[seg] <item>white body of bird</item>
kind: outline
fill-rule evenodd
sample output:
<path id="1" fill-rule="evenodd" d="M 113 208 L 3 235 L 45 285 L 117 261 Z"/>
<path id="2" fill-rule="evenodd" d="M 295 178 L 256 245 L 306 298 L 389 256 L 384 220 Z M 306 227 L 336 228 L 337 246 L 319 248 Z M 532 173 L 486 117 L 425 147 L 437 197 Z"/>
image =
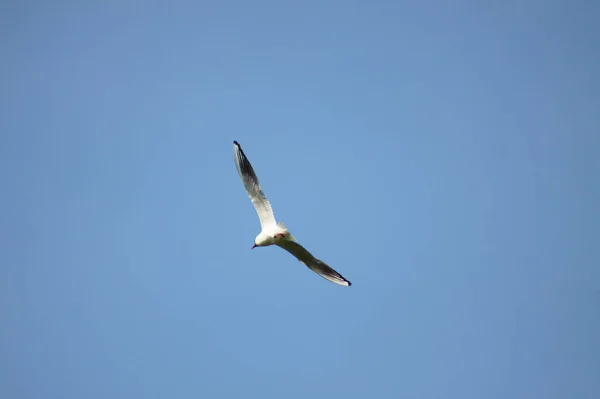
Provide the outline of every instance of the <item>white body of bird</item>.
<path id="1" fill-rule="evenodd" d="M 266 230 L 264 228 L 256 237 L 254 243 L 254 247 L 260 247 L 274 245 L 279 241 L 283 239 L 284 240 L 295 241 L 294 237 L 289 233 L 289 231 L 283 222 L 279 222 L 274 226 L 268 226 Z"/>

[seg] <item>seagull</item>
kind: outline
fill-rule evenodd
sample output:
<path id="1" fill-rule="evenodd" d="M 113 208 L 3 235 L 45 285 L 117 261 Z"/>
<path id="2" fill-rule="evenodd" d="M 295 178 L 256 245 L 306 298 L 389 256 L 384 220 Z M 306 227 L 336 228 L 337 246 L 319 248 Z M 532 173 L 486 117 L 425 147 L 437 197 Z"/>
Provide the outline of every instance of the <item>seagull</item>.
<path id="1" fill-rule="evenodd" d="M 322 277 L 334 283 L 345 286 L 351 286 L 351 282 L 322 261 L 316 258 L 307 250 L 302 245 L 298 244 L 283 222 L 277 223 L 270 203 L 261 188 L 257 177 L 254 170 L 239 143 L 234 140 L 234 158 L 239 175 L 246 190 L 253 204 L 258 215 L 261 226 L 261 231 L 256 237 L 252 248 L 276 245 L 284 249 L 294 256 L 302 263 L 314 272 L 318 274 Z"/>

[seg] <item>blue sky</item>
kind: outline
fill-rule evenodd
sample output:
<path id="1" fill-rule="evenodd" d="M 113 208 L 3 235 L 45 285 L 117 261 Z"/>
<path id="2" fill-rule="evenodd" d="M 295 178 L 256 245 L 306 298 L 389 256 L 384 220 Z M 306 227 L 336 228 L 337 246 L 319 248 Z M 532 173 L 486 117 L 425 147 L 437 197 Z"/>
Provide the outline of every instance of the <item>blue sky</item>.
<path id="1" fill-rule="evenodd" d="M 0 397 L 7 398 L 332 398 L 600 398 L 600 258 L 598 247 L 600 93 L 597 4 L 570 1 L 438 2 L 277 1 L 169 2 L 6 2 L 0 15 L 2 89 L 0 95 L 0 274 Z M 232 140 L 242 144 L 276 213 L 302 244 L 349 279 L 353 287 L 341 287 L 320 278 L 278 247 L 249 250 L 260 227 L 233 163 Z"/>

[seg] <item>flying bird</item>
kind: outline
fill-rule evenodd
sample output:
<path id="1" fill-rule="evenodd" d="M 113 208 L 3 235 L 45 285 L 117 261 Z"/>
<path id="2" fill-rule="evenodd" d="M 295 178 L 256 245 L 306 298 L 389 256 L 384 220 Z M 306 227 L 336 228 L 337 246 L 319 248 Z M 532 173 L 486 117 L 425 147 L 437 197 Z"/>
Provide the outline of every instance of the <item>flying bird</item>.
<path id="1" fill-rule="evenodd" d="M 258 215 L 261 226 L 261 231 L 256 237 L 252 248 L 276 245 L 284 249 L 296 257 L 299 261 L 324 278 L 334 283 L 345 286 L 350 286 L 351 282 L 322 261 L 316 258 L 307 250 L 302 245 L 298 244 L 283 222 L 277 223 L 270 203 L 261 188 L 257 177 L 254 170 L 239 143 L 234 140 L 234 158 L 238 172 Z"/>

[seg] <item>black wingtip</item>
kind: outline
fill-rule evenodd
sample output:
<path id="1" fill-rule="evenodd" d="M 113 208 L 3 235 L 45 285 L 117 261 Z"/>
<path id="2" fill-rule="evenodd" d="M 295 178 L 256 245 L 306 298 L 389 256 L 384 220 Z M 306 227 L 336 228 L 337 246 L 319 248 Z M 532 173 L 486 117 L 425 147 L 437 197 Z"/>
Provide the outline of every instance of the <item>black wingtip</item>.
<path id="1" fill-rule="evenodd" d="M 239 146 L 239 144 L 235 139 L 233 142 L 234 144 Z"/>

